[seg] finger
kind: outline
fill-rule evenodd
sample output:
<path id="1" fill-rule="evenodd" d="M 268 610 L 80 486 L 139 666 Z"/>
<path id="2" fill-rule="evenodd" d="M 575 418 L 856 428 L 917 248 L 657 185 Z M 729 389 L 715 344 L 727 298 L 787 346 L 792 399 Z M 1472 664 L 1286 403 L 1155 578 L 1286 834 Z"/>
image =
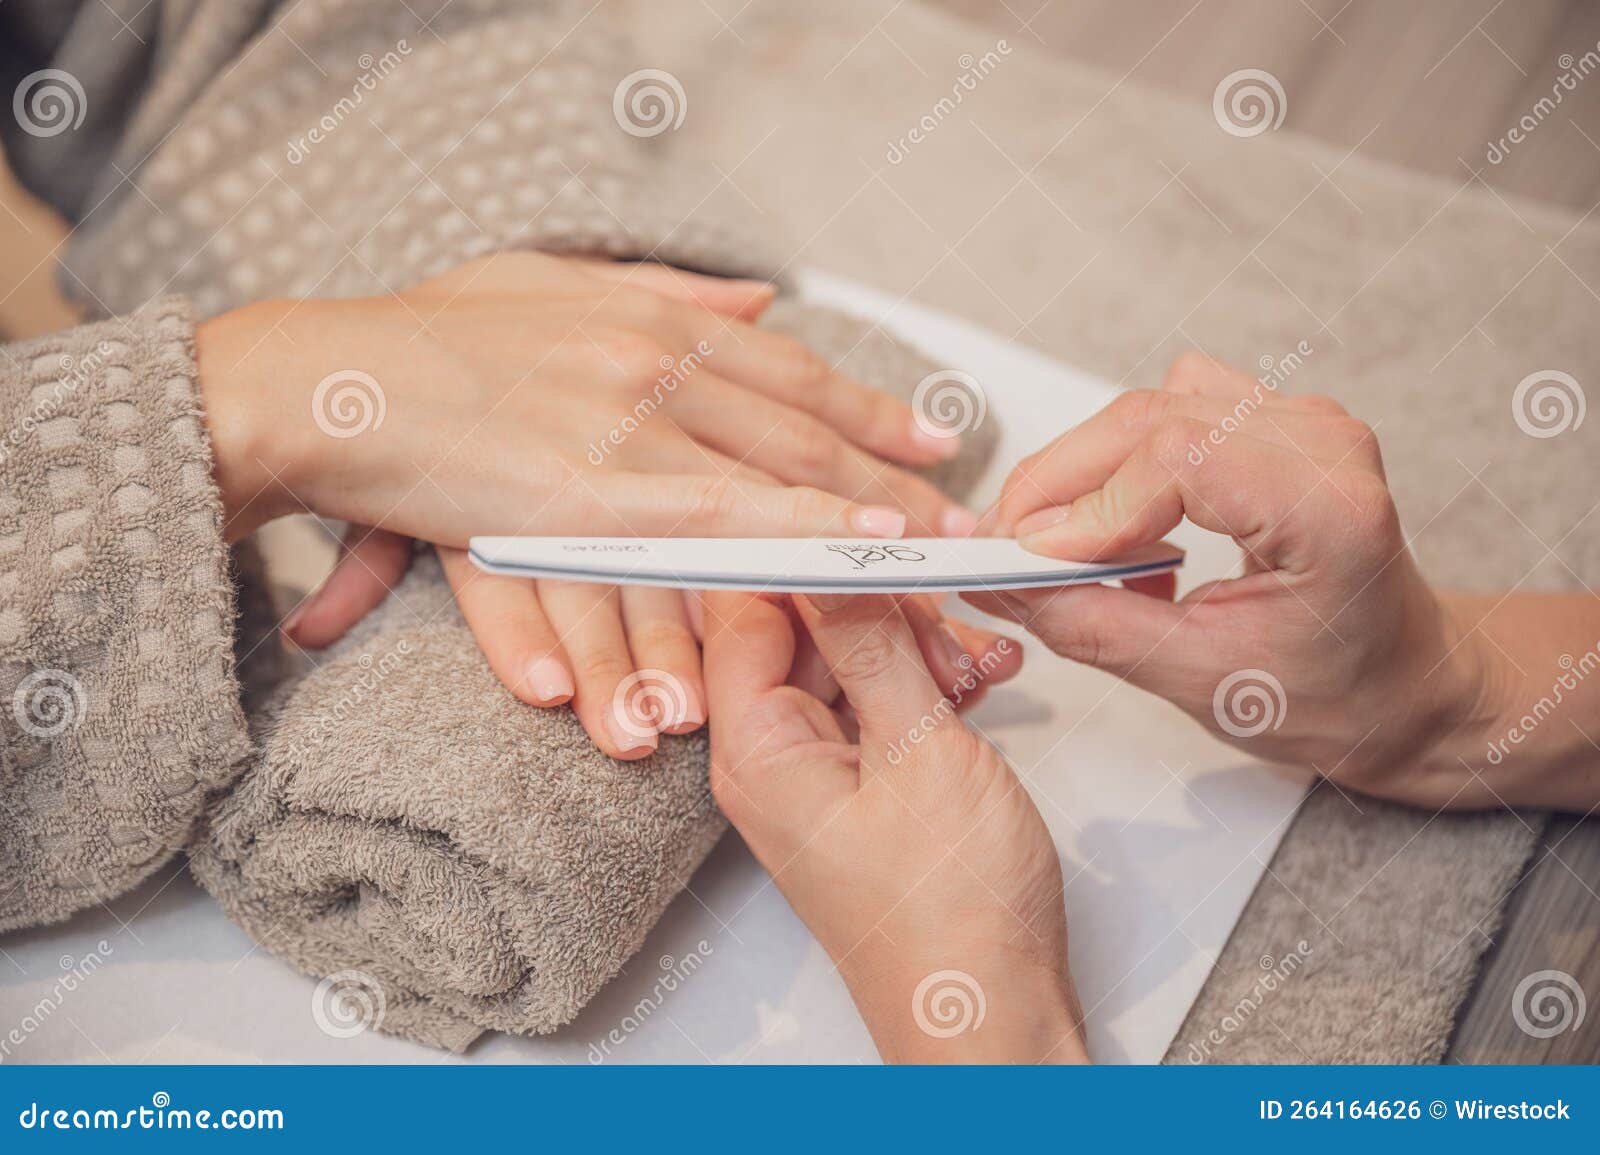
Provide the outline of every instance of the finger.
<path id="1" fill-rule="evenodd" d="M 589 274 L 613 284 L 623 284 L 647 290 L 728 318 L 736 318 L 747 322 L 756 320 L 768 309 L 776 295 L 776 287 L 770 283 L 756 280 L 724 278 L 691 272 L 654 262 L 637 263 L 582 259 L 578 261 Z"/>
<path id="2" fill-rule="evenodd" d="M 977 683 L 973 672 L 974 660 L 950 625 L 921 599 L 913 596 L 900 599 L 900 609 L 910 627 L 923 661 L 943 696 L 956 702 Z"/>
<path id="3" fill-rule="evenodd" d="M 979 685 L 965 694 L 961 704 L 966 705 L 974 701 L 988 686 L 1000 684 L 1010 680 L 1020 673 L 1024 663 L 1024 653 L 1021 644 L 1015 639 L 955 618 L 946 618 L 948 623 L 960 640 L 974 664 L 974 672 L 979 678 Z"/>
<path id="4" fill-rule="evenodd" d="M 770 784 L 757 774 L 765 758 L 804 742 L 842 740 L 843 734 L 823 704 L 791 688 L 783 692 L 795 656 L 796 634 L 792 618 L 784 606 L 774 600 L 741 592 L 709 591 L 702 596 L 706 607 L 705 680 L 710 717 L 713 783 L 721 798 L 726 778 L 744 778 L 750 783 L 733 792 L 748 797 L 762 794 Z"/>
<path id="5" fill-rule="evenodd" d="M 1203 465 L 1244 429 L 1255 439 L 1289 448 L 1329 465 L 1349 460 L 1381 472 L 1381 463 L 1372 429 L 1353 419 L 1330 419 L 1298 411 L 1228 403 L 1215 397 L 1135 390 L 1120 395 L 1100 411 L 1044 449 L 1024 460 L 1008 479 L 994 519 L 999 526 L 1014 528 L 1023 518 L 1053 505 L 1063 505 L 1102 485 L 1141 443 L 1160 431 L 1186 430 L 1183 455 L 1192 465 Z"/>
<path id="6" fill-rule="evenodd" d="M 1172 393 L 1210 397 L 1233 405 L 1248 398 L 1253 404 L 1325 416 L 1348 416 L 1347 410 L 1333 398 L 1313 394 L 1287 395 L 1280 392 L 1281 380 L 1253 378 L 1246 372 L 1201 352 L 1189 352 L 1175 359 L 1166 374 L 1162 389 Z"/>
<path id="7" fill-rule="evenodd" d="M 939 719 L 943 695 L 921 656 L 914 632 L 892 596 L 808 595 L 794 597 L 798 612 L 861 723 L 863 747 L 871 754 L 903 741 L 909 733 L 927 729 L 926 719 Z M 862 757 L 863 773 L 878 760 L 874 757 Z"/>
<path id="8" fill-rule="evenodd" d="M 1122 581 L 1123 588 L 1148 596 L 1171 602 L 1176 598 L 1177 579 L 1175 573 L 1167 572 L 1144 577 L 1127 578 Z"/>
<path id="9" fill-rule="evenodd" d="M 542 607 L 532 580 L 487 574 L 475 568 L 464 550 L 440 547 L 438 551 L 444 572 L 463 616 L 496 677 L 519 699 L 534 706 L 551 707 L 566 704 L 574 695 L 574 684 L 559 640 Z"/>
<path id="10" fill-rule="evenodd" d="M 575 498 L 569 509 L 557 509 L 557 502 L 548 502 L 549 532 L 642 536 L 769 537 L 859 536 L 890 539 L 904 536 L 908 519 L 902 511 L 889 507 L 859 504 L 815 488 L 750 485 L 722 476 L 651 474 L 610 471 L 585 480 L 584 486 L 567 490 Z"/>
<path id="11" fill-rule="evenodd" d="M 857 448 L 823 420 L 739 387 L 706 371 L 683 383 L 673 401 L 674 420 L 699 440 L 739 460 L 746 461 L 788 483 L 811 486 L 870 503 L 896 505 L 910 513 L 914 535 L 967 535 L 975 525 L 975 519 L 928 483 Z"/>
<path id="12" fill-rule="evenodd" d="M 702 443 L 673 422 L 671 430 L 662 431 L 660 436 L 635 439 L 643 442 L 637 448 L 631 444 L 625 452 L 625 459 L 629 468 L 647 471 L 693 474 L 717 474 L 727 476 L 744 484 L 779 486 L 783 483 L 770 474 L 747 463 L 738 461 Z"/>
<path id="13" fill-rule="evenodd" d="M 1179 683 L 1203 646 L 1195 646 L 1184 631 L 1186 609 L 1128 590 L 1098 584 L 1050 589 L 967 592 L 961 596 L 976 608 L 1013 622 L 1032 633 L 1058 655 L 1116 674 L 1142 687 L 1158 691 Z"/>
<path id="14" fill-rule="evenodd" d="M 538 581 L 537 595 L 561 641 L 575 675 L 576 691 L 571 705 L 585 729 L 603 752 L 616 759 L 635 760 L 653 754 L 658 744 L 654 705 L 657 691 L 643 679 L 630 680 L 635 672 L 623 623 L 618 592 L 614 587 L 572 582 Z"/>
<path id="15" fill-rule="evenodd" d="M 929 428 L 918 422 L 911 405 L 838 371 L 824 358 L 792 336 L 737 323 L 719 333 L 704 333 L 708 366 L 723 377 L 761 393 L 772 400 L 814 416 L 859 447 L 886 459 L 913 466 L 928 465 L 954 458 L 960 451 L 960 438 L 946 430 Z"/>
<path id="16" fill-rule="evenodd" d="M 393 586 L 397 585 L 409 568 L 412 551 L 411 539 L 391 532 L 353 524 L 347 528 L 339 558 L 329 576 L 282 622 L 282 631 L 294 644 L 307 649 L 319 649 L 332 644 L 386 599 Z"/>
<path id="17" fill-rule="evenodd" d="M 1241 435 L 1230 438 L 1211 461 L 1198 466 L 1189 458 L 1185 444 L 1201 423 L 1168 423 L 1139 444 L 1103 485 L 1063 507 L 1046 510 L 1020 521 L 1016 527 L 1019 545 L 1047 556 L 1090 561 L 1117 556 L 1160 540 L 1186 517 L 1204 529 L 1232 536 L 1250 555 L 1268 566 L 1297 569 L 1308 560 L 1303 530 L 1321 504 L 1315 492 L 1328 478 L 1317 466 L 1298 453 Z"/>
<path id="18" fill-rule="evenodd" d="M 670 734 L 686 734 L 699 728 L 706 720 L 704 691 L 701 679 L 701 653 L 690 626 L 681 590 L 631 586 L 620 589 L 622 615 L 634 668 L 647 678 L 655 671 L 663 691 L 656 695 L 658 729 Z"/>

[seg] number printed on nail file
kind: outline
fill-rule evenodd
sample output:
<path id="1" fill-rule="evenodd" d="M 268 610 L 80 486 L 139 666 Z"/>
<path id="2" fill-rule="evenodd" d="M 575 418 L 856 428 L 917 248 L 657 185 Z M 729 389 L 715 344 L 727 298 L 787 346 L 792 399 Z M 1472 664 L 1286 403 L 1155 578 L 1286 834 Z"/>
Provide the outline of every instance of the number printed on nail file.
<path id="1" fill-rule="evenodd" d="M 1152 575 L 1173 570 L 1182 565 L 1183 551 L 1161 542 L 1126 556 L 1093 563 L 1062 561 L 1027 552 L 1009 538 L 928 538 L 889 540 L 826 538 L 653 538 L 472 537 L 469 556 L 480 569 L 496 574 L 605 583 L 699 589 L 743 589 L 774 592 L 844 593 L 989 590 L 1046 587 L 1100 582 Z"/>

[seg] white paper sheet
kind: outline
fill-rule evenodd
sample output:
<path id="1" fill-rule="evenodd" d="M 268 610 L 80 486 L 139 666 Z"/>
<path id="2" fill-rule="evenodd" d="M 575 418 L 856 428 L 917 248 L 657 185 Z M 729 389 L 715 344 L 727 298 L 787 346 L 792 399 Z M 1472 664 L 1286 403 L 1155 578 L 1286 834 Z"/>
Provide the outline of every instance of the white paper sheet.
<path id="1" fill-rule="evenodd" d="M 1307 777 L 1251 764 L 1170 707 L 1104 675 L 1070 665 L 1030 642 L 1023 677 L 993 692 L 974 719 L 1022 771 L 1062 853 L 1074 973 L 1087 1011 L 1090 1052 L 1101 1061 L 1156 1062 L 1164 1054 L 1303 795 Z M 372 1032 L 341 1039 L 322 1033 L 311 1011 L 316 984 L 254 946 L 176 864 L 136 892 L 61 926 L 0 937 L 0 1035 L 30 1015 L 35 1022 L 4 1061 L 331 1062 L 456 1062 L 452 1057 Z M 543 1040 L 492 1036 L 464 1061 L 561 1062 L 875 1062 L 873 1047 L 831 965 L 737 838 L 728 837 L 689 882 L 630 966 L 565 1031 Z M 961 321 L 825 276 L 810 273 L 801 279 L 807 295 L 870 317 L 979 381 L 1002 434 L 999 465 L 986 479 L 978 501 L 993 497 L 1009 463 L 1104 404 L 1111 386 Z M 1237 560 L 1228 542 L 1182 530 L 1171 540 L 1188 550 L 1183 588 L 1229 573 Z M 60 976 L 92 952 L 102 958 L 95 973 L 62 995 Z M 43 999 L 55 1005 L 42 1018 L 33 1012 Z"/>

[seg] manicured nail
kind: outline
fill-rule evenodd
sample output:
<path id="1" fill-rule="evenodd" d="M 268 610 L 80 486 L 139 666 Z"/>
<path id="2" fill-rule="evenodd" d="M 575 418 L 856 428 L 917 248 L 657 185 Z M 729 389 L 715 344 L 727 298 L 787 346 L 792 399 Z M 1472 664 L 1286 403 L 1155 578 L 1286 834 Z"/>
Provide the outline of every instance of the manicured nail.
<path id="1" fill-rule="evenodd" d="M 608 712 L 606 718 L 606 728 L 619 752 L 624 756 L 641 756 L 655 751 L 658 745 L 658 739 L 654 733 L 641 734 L 638 724 L 630 725 L 613 712 Z"/>
<path id="2" fill-rule="evenodd" d="M 676 718 L 660 720 L 659 728 L 662 732 L 674 734 L 690 733 L 706 722 L 706 711 L 694 689 L 683 685 L 683 700 L 682 707 Z"/>
<path id="3" fill-rule="evenodd" d="M 560 661 L 550 656 L 542 656 L 529 663 L 524 676 L 528 690 L 542 705 L 555 706 L 569 701 L 575 691 L 570 674 Z"/>
<path id="4" fill-rule="evenodd" d="M 857 532 L 870 537 L 883 538 L 901 538 L 904 534 L 907 522 L 905 514 L 891 508 L 872 506 L 863 506 L 855 510 L 851 518 L 851 525 Z"/>
<path id="5" fill-rule="evenodd" d="M 1071 504 L 1039 511 L 1022 519 L 1015 527 L 1016 536 L 1020 538 L 1041 532 L 1062 524 L 1069 520 L 1072 514 Z"/>
<path id="6" fill-rule="evenodd" d="M 963 507 L 955 506 L 946 510 L 942 516 L 941 529 L 943 537 L 964 538 L 973 536 L 977 531 L 979 522 L 977 516 Z"/>
<path id="7" fill-rule="evenodd" d="M 959 455 L 961 451 L 961 441 L 959 435 L 938 433 L 928 429 L 919 421 L 913 418 L 910 429 L 910 440 L 915 446 L 941 460 L 949 460 Z"/>

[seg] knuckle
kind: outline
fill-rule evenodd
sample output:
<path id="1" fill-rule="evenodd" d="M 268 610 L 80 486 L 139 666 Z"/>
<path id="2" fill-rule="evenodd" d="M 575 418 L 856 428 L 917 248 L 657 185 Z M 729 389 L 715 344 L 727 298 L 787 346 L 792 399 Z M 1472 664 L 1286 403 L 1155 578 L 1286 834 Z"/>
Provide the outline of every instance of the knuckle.
<path id="1" fill-rule="evenodd" d="M 837 514 L 842 504 L 842 500 L 818 488 L 809 486 L 799 486 L 790 488 L 789 507 L 791 519 L 795 525 L 807 527 L 824 525 Z"/>
<path id="2" fill-rule="evenodd" d="M 859 685 L 875 683 L 893 675 L 898 656 L 893 640 L 881 629 L 872 628 L 857 638 L 851 648 L 834 663 L 835 673 L 841 683 Z"/>
<path id="3" fill-rule="evenodd" d="M 1215 375 L 1218 370 L 1218 364 L 1212 357 L 1198 350 L 1188 350 L 1174 359 L 1166 371 L 1163 387 L 1168 390 L 1179 390 L 1191 387 Z"/>
<path id="4" fill-rule="evenodd" d="M 1174 473 L 1183 475 L 1193 468 L 1190 458 L 1190 449 L 1197 439 L 1204 436 L 1208 429 L 1205 423 L 1190 418 L 1168 417 L 1161 420 L 1146 441 L 1149 453 L 1158 462 Z"/>
<path id="5" fill-rule="evenodd" d="M 787 335 L 777 335 L 771 347 L 772 356 L 783 367 L 786 372 L 802 383 L 819 381 L 830 373 L 831 368 L 827 361 L 801 340 Z"/>
<path id="6" fill-rule="evenodd" d="M 684 624 L 662 619 L 651 619 L 635 624 L 628 629 L 630 644 L 646 654 L 669 655 L 681 650 L 692 641 L 692 636 Z"/>
<path id="7" fill-rule="evenodd" d="M 786 439 L 792 462 L 799 475 L 809 481 L 835 477 L 842 462 L 842 445 L 836 436 L 820 423 L 809 421 L 791 422 Z"/>
<path id="8" fill-rule="evenodd" d="M 728 523 L 739 510 L 744 498 L 730 478 L 720 476 L 699 481 L 691 496 L 689 520 L 705 527 L 717 527 Z"/>
<path id="9" fill-rule="evenodd" d="M 634 386 L 653 382 L 663 373 L 663 364 L 671 360 L 671 352 L 663 342 L 638 331 L 619 329 L 609 331 L 597 342 L 602 353 L 602 358 L 616 380 Z"/>
<path id="10" fill-rule="evenodd" d="M 1160 420 L 1171 411 L 1171 395 L 1150 390 L 1140 389 L 1128 391 L 1118 395 L 1110 404 L 1109 409 L 1113 417 L 1126 429 L 1138 429 Z"/>
<path id="11" fill-rule="evenodd" d="M 579 683 L 617 685 L 632 672 L 630 661 L 618 650 L 606 646 L 581 652 L 573 656 Z"/>
<path id="12" fill-rule="evenodd" d="M 1368 472 L 1351 470 L 1338 477 L 1336 484 L 1347 500 L 1352 529 L 1360 542 L 1382 544 L 1392 541 L 1399 533 L 1399 514 L 1391 493 L 1383 479 Z"/>
<path id="13" fill-rule="evenodd" d="M 1338 417 L 1347 415 L 1347 410 L 1341 403 L 1329 396 L 1321 394 L 1301 394 L 1290 399 L 1297 407 L 1309 413 Z"/>

